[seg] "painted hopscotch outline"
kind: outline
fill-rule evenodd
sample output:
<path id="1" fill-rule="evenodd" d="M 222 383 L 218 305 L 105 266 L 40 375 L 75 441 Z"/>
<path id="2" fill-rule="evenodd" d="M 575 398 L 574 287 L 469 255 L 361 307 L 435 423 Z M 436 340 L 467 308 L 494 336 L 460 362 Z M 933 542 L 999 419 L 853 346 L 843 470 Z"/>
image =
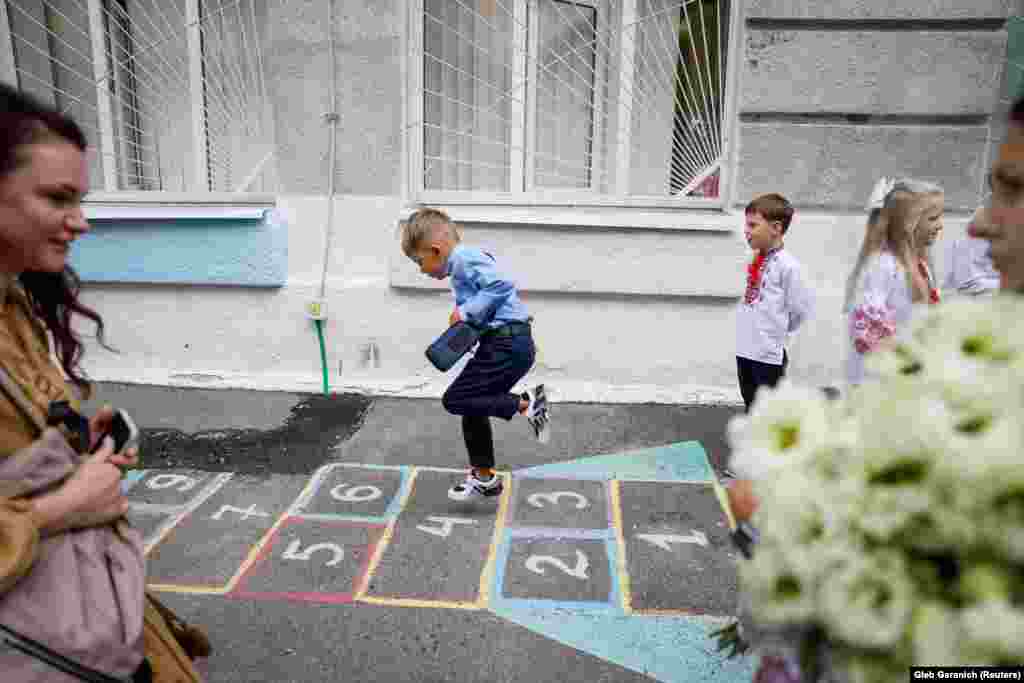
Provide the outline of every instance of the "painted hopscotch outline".
<path id="1" fill-rule="evenodd" d="M 465 469 L 421 466 L 330 463 L 316 470 L 294 500 L 252 547 L 238 568 L 222 586 L 199 586 L 163 582 L 149 585 L 155 591 L 218 596 L 251 600 L 288 600 L 331 604 L 360 602 L 367 604 L 407 607 L 428 607 L 469 610 L 533 608 L 562 609 L 627 616 L 713 616 L 694 609 L 649 609 L 633 607 L 625 528 L 623 524 L 621 486 L 626 482 L 711 486 L 730 530 L 734 525 L 722 487 L 708 465 L 706 479 L 663 477 L 660 470 L 655 477 L 625 474 L 624 478 L 602 478 L 592 471 L 573 476 L 570 463 L 538 467 L 499 473 L 507 484 L 495 507 L 494 523 L 475 601 L 459 601 L 367 595 L 369 585 L 392 541 L 399 517 L 415 491 L 417 477 L 422 471 L 464 475 Z M 367 554 L 348 592 L 256 591 L 247 589 L 247 582 L 261 563 L 269 562 L 273 553 L 281 551 L 281 532 L 299 527 L 303 521 L 366 530 L 371 541 L 363 549 Z M 601 541 L 605 557 L 587 557 L 587 563 L 606 562 L 611 584 L 607 600 L 573 601 L 531 597 L 508 597 L 504 594 L 510 557 L 516 541 L 528 542 L 542 539 L 564 541 L 571 549 L 573 540 Z M 526 526 L 514 524 L 517 488 L 524 479 L 573 482 L 588 481 L 600 482 L 607 511 L 607 527 L 598 529 Z M 306 511 L 331 474 L 346 470 L 377 471 L 399 474 L 400 482 L 383 515 L 310 513 Z M 169 515 L 150 535 L 145 546 L 147 555 L 164 541 L 206 501 L 232 479 L 234 473 L 204 474 L 209 477 L 190 499 L 182 505 L 155 505 L 132 501 L 132 509 L 142 513 Z M 188 477 L 173 471 L 143 470 L 130 473 L 124 486 L 128 492 L 151 477 L 177 478 L 183 487 Z M 334 544 L 322 543 L 302 549 L 295 541 L 285 552 L 284 558 L 308 560 L 313 553 Z M 678 535 L 648 535 L 657 538 L 645 540 L 668 550 L 668 543 L 696 539 L 681 528 Z M 444 517 L 428 517 L 434 523 L 457 530 L 459 514 L 453 512 L 447 523 Z M 547 556 L 547 564 L 572 576 L 570 564 Z M 566 505 L 585 497 L 578 493 L 562 492 Z M 559 505 L 559 492 L 537 495 Z M 351 487 L 369 492 L 373 485 L 363 484 Z M 337 545 L 334 558 L 344 551 Z M 606 455 L 583 460 L 602 460 Z M 358 495 L 347 500 L 358 503 Z M 616 475 L 614 467 L 605 474 Z"/>

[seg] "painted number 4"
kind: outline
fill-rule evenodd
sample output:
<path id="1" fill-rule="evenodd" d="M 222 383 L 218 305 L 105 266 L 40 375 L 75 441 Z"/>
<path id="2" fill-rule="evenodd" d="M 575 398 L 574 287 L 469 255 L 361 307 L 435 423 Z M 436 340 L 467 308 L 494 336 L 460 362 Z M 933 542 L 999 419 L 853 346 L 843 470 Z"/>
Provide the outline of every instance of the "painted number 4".
<path id="1" fill-rule="evenodd" d="M 570 567 L 560 559 L 552 556 L 541 556 L 535 555 L 528 558 L 525 564 L 530 571 L 543 576 L 545 572 L 543 565 L 548 564 L 552 565 L 568 575 L 581 580 L 588 579 L 587 572 L 589 565 L 589 561 L 585 553 L 577 549 L 576 552 L 576 567 Z"/>
<path id="2" fill-rule="evenodd" d="M 309 561 L 314 553 L 321 551 L 330 551 L 333 555 L 332 559 L 325 563 L 326 566 L 331 567 L 338 565 L 344 558 L 344 550 L 338 545 L 331 543 L 319 543 L 311 545 L 305 549 L 301 551 L 301 541 L 296 539 L 287 547 L 282 555 L 282 559 Z"/>

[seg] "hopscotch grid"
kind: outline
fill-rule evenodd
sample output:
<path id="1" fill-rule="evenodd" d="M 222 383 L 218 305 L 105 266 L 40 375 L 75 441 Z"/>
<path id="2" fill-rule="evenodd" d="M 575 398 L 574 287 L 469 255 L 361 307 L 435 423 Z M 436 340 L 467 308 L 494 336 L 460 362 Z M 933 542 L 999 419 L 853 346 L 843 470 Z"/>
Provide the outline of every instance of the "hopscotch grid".
<path id="1" fill-rule="evenodd" d="M 266 545 L 264 550 L 249 569 L 239 579 L 237 590 L 228 593 L 227 597 L 239 599 L 273 600 L 280 599 L 331 604 L 344 604 L 354 602 L 357 587 L 368 569 L 370 560 L 381 537 L 379 534 L 366 546 L 368 555 L 353 578 L 351 590 L 344 593 L 330 593 L 314 591 L 251 591 L 244 589 L 253 573 L 261 564 L 269 558 L 281 531 L 293 527 L 302 527 L 303 517 L 289 515 L 287 520 L 282 522 L 273 537 Z M 347 528 L 366 528 L 372 539 L 375 531 L 383 532 L 383 525 L 337 520 L 321 520 L 325 525 Z"/>
<path id="2" fill-rule="evenodd" d="M 228 582 L 222 586 L 168 584 L 164 583 L 149 584 L 147 588 L 160 592 L 226 596 L 234 598 L 283 599 L 340 604 L 356 602 L 387 606 L 439 608 L 477 610 L 498 606 L 505 607 L 562 608 L 648 617 L 694 617 L 711 619 L 728 618 L 699 608 L 675 609 L 633 607 L 622 508 L 621 483 L 680 484 L 711 486 L 731 529 L 735 529 L 735 521 L 723 486 L 713 474 L 711 480 L 632 478 L 592 478 L 567 475 L 539 476 L 522 471 L 496 472 L 506 480 L 506 491 L 501 496 L 476 601 L 450 601 L 409 598 L 393 598 L 367 595 L 370 582 L 394 536 L 398 517 L 413 495 L 418 471 L 462 474 L 466 469 L 428 466 L 388 465 L 369 465 L 354 463 L 331 463 L 318 469 L 299 495 L 255 545 Z M 303 520 L 344 526 L 360 526 L 381 531 L 367 547 L 367 555 L 349 593 L 324 593 L 293 591 L 271 592 L 251 592 L 244 590 L 253 570 L 268 557 L 282 528 L 297 525 Z M 569 540 L 603 540 L 610 571 L 611 584 L 608 601 L 565 601 L 537 598 L 506 598 L 502 594 L 513 540 L 528 538 L 563 538 Z M 572 481 L 604 481 L 608 505 L 609 527 L 604 529 L 511 526 L 517 505 L 514 488 L 516 481 L 524 478 Z M 314 514 L 301 512 L 311 502 L 329 474 L 340 468 L 393 470 L 402 474 L 399 486 L 383 516 Z M 132 509 L 144 513 L 173 515 L 159 527 L 144 550 L 147 554 L 168 538 L 175 528 L 231 479 L 234 473 L 219 473 L 184 505 L 174 506 L 132 502 Z M 144 470 L 136 475 L 125 490 L 140 484 L 152 470 Z"/>
<path id="3" fill-rule="evenodd" d="M 502 591 L 506 577 L 506 570 L 511 554 L 511 542 L 515 537 L 510 528 L 505 534 L 497 553 L 498 566 L 493 584 L 497 590 L 489 605 L 490 609 L 518 608 L 535 609 L 539 607 L 550 609 L 569 609 L 593 613 L 624 614 L 618 602 L 621 594 L 616 570 L 617 554 L 613 549 L 613 539 L 588 539 L 592 540 L 604 540 L 604 546 L 609 569 L 610 583 L 608 597 L 604 600 L 582 601 L 569 601 L 544 598 L 517 598 L 505 597 Z"/>
<path id="4" fill-rule="evenodd" d="M 171 505 L 133 502 L 129 501 L 129 510 L 135 512 L 152 515 L 156 514 L 167 515 L 171 515 L 179 513 L 183 511 L 184 505 Z"/>
<path id="5" fill-rule="evenodd" d="M 387 604 L 368 599 L 366 592 L 386 549 L 390 543 L 397 521 L 397 515 L 388 522 L 371 555 L 367 570 L 364 575 L 354 594 L 354 601 L 371 602 L 375 604 Z M 415 488 L 415 481 L 420 468 L 413 467 L 409 472 L 404 493 L 400 498 L 399 511 L 404 509 Z"/>
<path id="6" fill-rule="evenodd" d="M 230 593 L 235 590 L 241 579 L 257 561 L 259 557 L 263 555 L 264 549 L 271 542 L 278 530 L 289 518 L 292 512 L 296 511 L 298 503 L 313 489 L 318 479 L 315 474 L 296 498 L 250 551 L 248 555 L 225 586 L 225 593 Z"/>
<path id="7" fill-rule="evenodd" d="M 594 529 L 559 527 L 520 527 L 514 526 L 508 529 L 512 537 L 518 539 L 555 539 L 590 540 L 607 540 L 612 537 L 612 530 L 608 528 Z"/>
<path id="8" fill-rule="evenodd" d="M 624 529 L 621 507 L 621 493 L 619 488 L 620 482 L 614 479 L 610 484 L 610 503 L 609 507 L 613 518 L 613 528 L 619 551 L 617 555 L 617 562 L 614 572 L 619 584 L 619 590 L 623 614 L 629 615 L 633 613 L 632 602 L 631 581 L 628 570 Z"/>
<path id="9" fill-rule="evenodd" d="M 508 517 L 509 510 L 513 499 L 514 488 L 512 477 L 507 473 L 495 473 L 505 478 L 505 491 L 500 498 L 493 532 L 480 582 L 477 605 L 482 609 L 486 609 L 491 604 L 491 580 L 496 570 L 497 555 L 499 543 L 504 534 Z"/>
<path id="10" fill-rule="evenodd" d="M 188 517 L 201 505 L 228 482 L 235 473 L 219 473 L 187 503 L 180 508 L 180 512 L 163 523 L 154 533 L 152 539 L 144 547 L 144 554 L 148 555 L 153 549 L 167 538 L 175 527 Z"/>

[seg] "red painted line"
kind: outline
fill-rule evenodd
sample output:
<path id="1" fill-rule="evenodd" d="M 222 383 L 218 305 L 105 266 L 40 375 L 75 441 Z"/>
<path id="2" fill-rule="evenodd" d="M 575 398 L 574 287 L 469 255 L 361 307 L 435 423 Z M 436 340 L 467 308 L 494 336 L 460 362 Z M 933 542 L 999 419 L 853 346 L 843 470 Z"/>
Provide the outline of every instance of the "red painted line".
<path id="1" fill-rule="evenodd" d="M 278 527 L 275 533 L 269 538 L 259 554 L 248 570 L 240 576 L 234 590 L 228 593 L 228 597 L 245 596 L 260 599 L 256 596 L 272 596 L 303 601 L 341 602 L 352 602 L 359 582 L 364 578 L 369 568 L 369 561 L 387 525 L 375 523 L 364 523 L 346 520 L 306 520 L 300 517 L 289 516 Z M 361 571 L 354 577 L 352 590 L 348 593 L 343 594 L 307 592 L 265 592 L 247 591 L 245 587 L 255 571 L 260 568 L 277 543 L 279 535 L 284 529 L 304 524 L 346 528 L 362 528 L 371 531 L 371 542 L 366 548 L 368 554 L 361 567 Z M 325 596 L 323 600 L 311 600 L 303 596 Z M 346 599 L 336 599 L 331 596 L 340 596 Z"/>

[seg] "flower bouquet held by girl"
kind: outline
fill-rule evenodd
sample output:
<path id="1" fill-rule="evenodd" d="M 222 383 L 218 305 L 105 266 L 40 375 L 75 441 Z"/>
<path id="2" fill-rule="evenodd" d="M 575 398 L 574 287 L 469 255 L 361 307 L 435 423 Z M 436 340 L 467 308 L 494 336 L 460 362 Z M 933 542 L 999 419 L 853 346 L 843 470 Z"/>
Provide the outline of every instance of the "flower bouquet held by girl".
<path id="1" fill-rule="evenodd" d="M 742 563 L 739 579 L 752 629 L 744 631 L 763 656 L 759 680 L 882 682 L 907 680 L 909 666 L 967 665 L 1020 666 L 1024 654 L 1024 298 L 1001 295 L 985 301 L 960 300 L 926 310 L 891 348 L 874 352 L 865 360 L 879 381 L 863 384 L 838 401 L 827 401 L 816 391 L 783 384 L 761 397 L 750 415 L 737 417 L 729 424 L 733 471 L 752 480 L 759 503 L 752 520 L 761 535 L 752 559 Z"/>

